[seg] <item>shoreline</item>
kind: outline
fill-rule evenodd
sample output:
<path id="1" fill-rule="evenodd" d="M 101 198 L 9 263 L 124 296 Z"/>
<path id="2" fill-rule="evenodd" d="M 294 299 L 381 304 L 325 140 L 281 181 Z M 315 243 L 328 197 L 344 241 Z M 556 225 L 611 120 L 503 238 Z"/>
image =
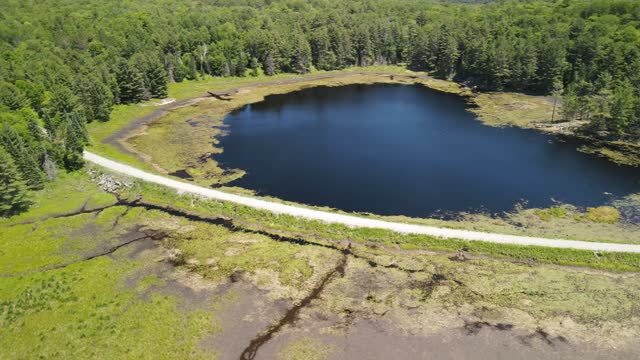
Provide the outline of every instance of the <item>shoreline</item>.
<path id="1" fill-rule="evenodd" d="M 377 82 L 367 78 L 366 83 L 374 83 L 393 82 L 391 83 L 422 85 L 434 90 L 450 93 L 463 97 L 479 121 L 488 126 L 512 126 L 539 131 L 547 134 L 577 139 L 585 143 L 577 151 L 593 154 L 620 165 L 640 167 L 640 144 L 626 141 L 601 139 L 584 135 L 576 132 L 584 123 L 574 121 L 568 122 L 564 121 L 551 123 L 548 119 L 532 119 L 519 122 L 505 121 L 499 118 L 522 103 L 518 98 L 541 99 L 551 102 L 551 98 L 547 96 L 537 96 L 506 92 L 484 92 L 474 93 L 464 85 L 452 81 L 436 79 L 428 75 L 418 74 L 414 75 L 395 72 L 353 72 L 345 73 L 314 75 L 302 75 L 297 78 L 258 82 L 179 100 L 161 106 L 152 112 L 135 119 L 100 141 L 114 147 L 125 154 L 134 156 L 143 163 L 152 163 L 141 152 L 135 150 L 135 146 L 127 141 L 138 136 L 147 127 L 174 109 L 195 104 L 200 101 L 226 96 L 241 96 L 243 91 L 252 89 L 291 84 L 305 85 L 308 81 L 312 86 L 323 86 L 313 84 L 314 81 L 377 76 L 384 78 Z M 511 96 L 516 98 L 513 103 L 495 104 L 488 104 L 484 98 L 500 97 Z M 300 89 L 292 89 L 283 93 L 290 93 Z M 560 103 L 555 115 L 562 109 Z M 235 109 L 253 102 L 238 105 Z M 491 109 L 494 105 L 498 109 Z M 273 92 L 274 95 L 282 92 Z"/>
<path id="2" fill-rule="evenodd" d="M 283 94 L 314 86 L 340 86 L 355 83 L 392 83 L 425 86 L 435 90 L 463 96 L 472 107 L 477 98 L 469 90 L 455 83 L 431 78 L 422 74 L 400 74 L 396 72 L 359 72 L 343 74 L 328 74 L 314 77 L 308 76 L 236 86 L 229 86 L 224 90 L 217 89 L 217 94 L 233 94 L 230 101 L 222 101 L 213 97 L 203 96 L 190 97 L 159 108 L 128 123 L 109 136 L 104 138 L 104 142 L 135 155 L 140 165 L 132 158 L 98 151 L 99 154 L 121 162 L 165 175 L 174 174 L 190 175 L 194 184 L 219 189 L 233 194 L 256 196 L 252 191 L 228 186 L 231 181 L 242 176 L 244 172 L 222 169 L 211 157 L 218 151 L 216 138 L 225 130 L 222 126 L 225 115 L 233 110 L 249 104 L 261 101 L 270 94 Z M 628 243 L 635 243 L 632 229 L 624 220 L 616 224 L 592 223 L 585 227 L 581 222 L 587 209 L 572 209 L 569 203 L 560 206 L 569 208 L 568 216 L 549 220 L 537 214 L 538 209 L 529 208 L 507 213 L 504 217 L 497 219 L 482 213 L 460 213 L 459 220 L 451 221 L 435 218 L 413 218 L 402 216 L 380 216 L 369 214 L 359 214 L 371 218 L 425 225 L 510 234 L 549 237 L 559 236 L 566 239 L 585 239 L 589 241 L 620 241 Z M 504 93 L 499 95 L 510 101 L 526 105 L 525 112 L 533 106 L 527 103 L 550 104 L 546 98 L 517 94 Z M 509 123 L 497 123 L 477 114 L 476 119 L 489 126 L 513 126 L 538 131 L 556 136 L 576 138 L 575 136 Z M 339 210 L 293 203 L 268 197 L 264 200 L 339 213 L 346 213 Z M 518 116 L 522 109 L 512 109 L 511 117 Z M 496 94 L 478 94 L 486 98 Z M 538 116 L 544 116 L 545 111 L 538 111 Z M 587 233 L 582 229 L 592 229 Z M 205 88 L 200 84 L 199 89 Z"/>

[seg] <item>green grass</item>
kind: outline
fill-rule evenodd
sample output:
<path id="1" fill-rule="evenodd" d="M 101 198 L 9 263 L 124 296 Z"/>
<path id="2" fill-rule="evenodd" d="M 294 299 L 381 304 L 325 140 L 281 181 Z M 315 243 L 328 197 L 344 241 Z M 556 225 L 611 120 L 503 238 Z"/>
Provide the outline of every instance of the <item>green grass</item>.
<path id="1" fill-rule="evenodd" d="M 141 216 L 139 208 L 122 217 L 123 207 L 110 208 L 101 212 L 44 220 L 22 225 L 21 221 L 42 219 L 49 216 L 77 210 L 86 202 L 90 208 L 113 203 L 113 196 L 99 191 L 82 173 L 64 176 L 45 190 L 34 194 L 35 204 L 27 213 L 3 221 L 0 225 L 0 359 L 48 358 L 83 359 L 91 358 L 139 359 L 212 358 L 200 349 L 199 342 L 204 335 L 214 333 L 218 328 L 211 312 L 202 310 L 184 311 L 179 308 L 179 298 L 150 291 L 163 286 L 163 282 L 146 276 L 137 284 L 127 285 L 128 279 L 154 265 L 152 259 L 129 260 L 126 256 L 128 249 L 120 249 L 111 257 L 103 257 L 82 261 L 85 256 L 101 251 L 119 243 L 119 236 L 141 220 L 154 217 Z M 75 262 L 67 267 L 53 270 L 46 267 Z M 120 226 L 111 231 L 116 217 L 120 218 Z"/>
<path id="2" fill-rule="evenodd" d="M 291 234 L 311 239 L 321 238 L 336 241 L 347 239 L 364 243 L 375 243 L 391 247 L 400 247 L 406 249 L 429 249 L 450 252 L 456 252 L 463 249 L 469 253 L 494 257 L 563 265 L 583 266 L 614 271 L 640 271 L 640 254 L 620 253 L 596 253 L 589 251 L 530 246 L 508 245 L 474 241 L 467 241 L 452 239 L 443 239 L 422 235 L 405 235 L 382 229 L 358 228 L 351 228 L 347 226 L 307 220 L 285 215 L 281 215 L 234 204 L 215 201 L 202 200 L 186 195 L 180 195 L 169 189 L 152 184 L 137 183 L 137 186 L 131 189 L 128 196 L 142 195 L 150 201 L 219 216 L 229 217 L 247 226 L 268 230 L 275 233 Z"/>
<path id="3" fill-rule="evenodd" d="M 116 132 L 123 127 L 127 125 L 134 120 L 150 113 L 158 108 L 151 106 L 141 106 L 141 104 L 131 104 L 129 105 L 116 105 L 111 113 L 110 120 L 105 122 L 94 122 L 87 125 L 88 130 L 90 135 L 91 143 L 87 149 L 118 161 L 148 169 L 152 169 L 149 165 L 140 161 L 134 156 L 123 153 L 116 148 L 108 144 L 103 143 L 102 141 Z"/>
<path id="4" fill-rule="evenodd" d="M 208 358 L 198 348 L 197 343 L 204 334 L 215 330 L 215 324 L 210 314 L 201 311 L 185 312 L 177 310 L 177 300 L 169 296 L 152 296 L 149 300 L 145 300 L 133 290 L 121 289 L 121 279 L 142 265 L 117 262 L 107 258 L 102 258 L 77 264 L 65 269 L 45 272 L 17 278 L 0 278 L 0 358 L 7 359 L 30 358 L 54 358 L 77 359 L 98 358 L 107 359 L 151 359 Z"/>
<path id="5" fill-rule="evenodd" d="M 190 230 L 188 238 L 180 238 L 172 241 L 171 246 L 181 250 L 181 260 L 185 262 L 185 267 L 198 273 L 214 283 L 224 282 L 233 274 L 239 271 L 255 277 L 259 286 L 277 286 L 283 289 L 282 293 L 294 298 L 301 296 L 300 289 L 306 289 L 311 284 L 310 279 L 319 273 L 312 264 L 323 264 L 318 266 L 322 268 L 326 263 L 333 264 L 335 253 L 321 247 L 302 247 L 296 244 L 275 241 L 265 236 L 231 231 L 219 226 L 213 226 L 208 224 L 187 222 L 183 226 L 188 226 Z"/>
<path id="6" fill-rule="evenodd" d="M 28 211 L 10 218 L 0 218 L 0 225 L 28 221 L 56 214 L 61 214 L 78 210 L 87 202 L 87 208 L 93 208 L 115 203 L 116 200 L 114 196 L 103 192 L 97 185 L 89 181 L 87 174 L 81 170 L 73 173 L 67 173 L 61 172 L 59 178 L 55 181 L 46 184 L 46 188 L 41 191 L 31 193 L 31 199 L 33 203 L 30 207 Z"/>
<path id="7" fill-rule="evenodd" d="M 535 209 L 535 213 L 541 220 L 545 221 L 549 221 L 555 218 L 562 218 L 560 219 L 566 218 L 569 212 L 566 208 L 556 206 L 546 209 Z"/>

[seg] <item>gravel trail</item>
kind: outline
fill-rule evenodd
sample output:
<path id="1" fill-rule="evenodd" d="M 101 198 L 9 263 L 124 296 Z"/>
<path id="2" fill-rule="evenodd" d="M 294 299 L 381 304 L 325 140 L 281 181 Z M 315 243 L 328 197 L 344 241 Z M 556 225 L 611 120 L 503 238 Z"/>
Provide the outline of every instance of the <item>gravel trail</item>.
<path id="1" fill-rule="evenodd" d="M 615 252 L 640 253 L 640 245 L 592 242 L 532 237 L 443 228 L 423 225 L 410 224 L 372 219 L 305 208 L 273 202 L 251 197 L 232 194 L 187 183 L 162 176 L 149 173 L 131 166 L 119 163 L 89 152 L 85 150 L 84 155 L 85 160 L 110 170 L 149 182 L 165 186 L 176 190 L 180 193 L 189 193 L 216 200 L 231 202 L 257 209 L 270 211 L 275 213 L 290 215 L 302 218 L 346 225 L 354 227 L 386 229 L 401 233 L 422 234 L 445 238 L 460 239 L 472 241 L 482 241 L 496 243 L 577 249 L 594 251 Z"/>

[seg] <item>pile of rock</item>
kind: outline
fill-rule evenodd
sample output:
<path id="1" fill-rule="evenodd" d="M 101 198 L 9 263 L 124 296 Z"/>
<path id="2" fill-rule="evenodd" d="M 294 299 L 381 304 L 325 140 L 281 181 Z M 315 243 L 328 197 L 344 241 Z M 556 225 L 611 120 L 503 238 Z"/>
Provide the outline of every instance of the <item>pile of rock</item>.
<path id="1" fill-rule="evenodd" d="M 130 188 L 132 185 L 132 181 L 124 179 L 120 179 L 112 175 L 102 173 L 94 169 L 89 169 L 88 172 L 92 177 L 92 181 L 98 184 L 104 191 L 109 192 L 115 192 L 122 187 Z"/>

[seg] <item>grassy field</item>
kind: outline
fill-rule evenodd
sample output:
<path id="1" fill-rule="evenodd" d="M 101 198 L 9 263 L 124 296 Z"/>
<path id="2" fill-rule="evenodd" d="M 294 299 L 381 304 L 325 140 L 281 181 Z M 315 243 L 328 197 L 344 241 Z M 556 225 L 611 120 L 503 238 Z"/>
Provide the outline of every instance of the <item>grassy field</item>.
<path id="1" fill-rule="evenodd" d="M 128 238 L 141 235 L 136 222 L 141 214 L 117 206 L 94 212 L 90 211 L 115 204 L 115 197 L 101 191 L 83 174 L 66 175 L 50 187 L 34 196 L 34 205 L 29 212 L 0 222 L 0 354 L 0 359 L 49 358 L 85 359 L 90 358 L 170 358 L 203 357 L 195 342 L 204 332 L 216 332 L 216 324 L 209 313 L 198 310 L 183 312 L 178 309 L 180 298 L 150 291 L 156 284 L 148 278 L 132 279 L 156 266 L 152 255 L 132 258 L 130 249 L 117 250 L 108 256 L 99 256 L 87 261 L 89 256 L 101 253 Z M 70 214 L 80 209 L 88 211 L 75 215 Z M 126 278 L 130 285 L 124 286 Z"/>

